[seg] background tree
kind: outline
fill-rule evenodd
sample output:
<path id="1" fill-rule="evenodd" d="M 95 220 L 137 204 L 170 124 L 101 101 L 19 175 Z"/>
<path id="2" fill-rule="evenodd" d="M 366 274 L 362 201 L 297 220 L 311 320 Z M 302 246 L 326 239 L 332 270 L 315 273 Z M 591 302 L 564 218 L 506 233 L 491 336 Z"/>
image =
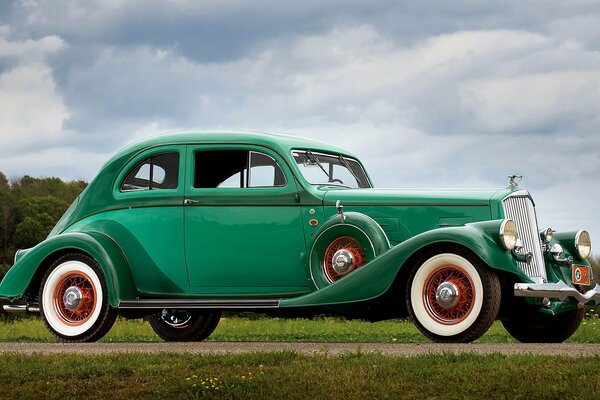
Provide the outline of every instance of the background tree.
<path id="1" fill-rule="evenodd" d="M 0 265 L 0 278 L 4 274 L 12 262 L 15 250 L 34 246 L 45 239 L 58 220 L 73 201 L 88 184 L 83 181 L 73 181 L 65 182 L 58 178 L 36 178 L 25 176 L 8 180 L 4 173 L 0 172 L 0 243 L 2 247 Z"/>

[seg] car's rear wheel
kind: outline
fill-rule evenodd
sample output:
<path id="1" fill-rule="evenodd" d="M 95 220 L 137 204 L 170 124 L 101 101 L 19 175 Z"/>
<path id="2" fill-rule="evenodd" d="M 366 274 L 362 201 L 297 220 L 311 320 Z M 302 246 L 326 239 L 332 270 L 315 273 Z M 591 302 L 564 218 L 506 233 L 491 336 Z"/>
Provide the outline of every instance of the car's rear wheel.
<path id="1" fill-rule="evenodd" d="M 101 269 L 95 260 L 86 255 L 73 253 L 64 256 L 55 261 L 47 271 L 42 279 L 39 296 L 40 302 L 40 312 L 47 329 L 63 342 L 91 342 L 99 340 L 110 330 L 117 316 L 117 311 L 109 306 L 106 279 Z"/>
<path id="2" fill-rule="evenodd" d="M 502 321 L 503 325 L 508 332 L 517 340 L 524 343 L 560 343 L 572 336 L 582 323 L 585 313 L 585 308 L 579 307 L 559 314 L 553 315 L 542 314 L 536 309 L 530 306 L 523 304 L 521 307 L 515 308 L 511 311 L 510 316 Z"/>
<path id="3" fill-rule="evenodd" d="M 150 316 L 149 321 L 152 328 L 159 337 L 166 341 L 179 342 L 202 341 L 208 337 L 216 328 L 220 320 L 222 313 L 219 311 L 201 312 L 186 310 L 168 309 L 164 309 Z"/>
<path id="4" fill-rule="evenodd" d="M 409 312 L 419 330 L 426 336 L 435 341 L 442 342 L 470 342 L 477 339 L 487 331 L 496 318 L 499 309 L 501 290 L 497 275 L 480 261 L 471 255 L 448 252 L 442 253 L 430 253 L 424 256 L 410 275 L 406 292 L 406 301 Z"/>

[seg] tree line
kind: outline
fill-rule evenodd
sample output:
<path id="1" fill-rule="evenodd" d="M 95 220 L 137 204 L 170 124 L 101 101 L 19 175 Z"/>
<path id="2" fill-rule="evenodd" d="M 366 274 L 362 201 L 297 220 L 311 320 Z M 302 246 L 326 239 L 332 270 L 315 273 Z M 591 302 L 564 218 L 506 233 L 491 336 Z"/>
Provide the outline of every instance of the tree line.
<path id="1" fill-rule="evenodd" d="M 6 175 L 0 171 L 0 276 L 1 278 L 12 264 L 16 250 L 29 248 L 44 240 L 68 207 L 87 185 L 85 181 L 64 181 L 59 178 L 35 178 L 26 175 L 18 178 L 7 179 Z"/>

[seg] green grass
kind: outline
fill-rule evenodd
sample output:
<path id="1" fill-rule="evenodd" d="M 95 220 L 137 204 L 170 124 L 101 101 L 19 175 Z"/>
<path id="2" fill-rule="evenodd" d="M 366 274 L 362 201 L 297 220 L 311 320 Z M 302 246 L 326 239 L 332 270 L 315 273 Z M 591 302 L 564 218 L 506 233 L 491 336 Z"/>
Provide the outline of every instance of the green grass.
<path id="1" fill-rule="evenodd" d="M 108 398 L 131 399 L 320 399 L 477 399 L 600 398 L 600 358 L 551 357 L 524 355 L 514 356 L 461 354 L 445 354 L 409 357 L 392 357 L 356 353 L 339 356 L 305 356 L 290 352 L 208 356 L 163 354 L 156 355 L 122 354 L 96 356 L 69 355 L 51 356 L 0 355 L 0 399 L 103 399 Z"/>
<path id="2" fill-rule="evenodd" d="M 335 318 L 291 319 L 244 317 L 230 317 L 222 319 L 217 329 L 207 340 L 212 341 L 289 341 L 312 342 L 422 342 L 428 341 L 416 328 L 413 323 L 407 320 L 395 320 L 373 323 L 362 321 L 351 321 Z M 4 318 L 0 319 L 0 341 L 50 342 L 55 340 L 39 318 L 30 317 L 24 318 Z M 119 319 L 115 325 L 103 341 L 137 341 L 148 342 L 161 340 L 153 333 L 148 323 L 142 320 L 129 320 Z M 600 319 L 595 314 L 584 321 L 582 325 L 569 341 L 579 343 L 600 343 Z M 482 343 L 508 343 L 514 341 L 497 321 L 486 334 L 476 342 Z"/>

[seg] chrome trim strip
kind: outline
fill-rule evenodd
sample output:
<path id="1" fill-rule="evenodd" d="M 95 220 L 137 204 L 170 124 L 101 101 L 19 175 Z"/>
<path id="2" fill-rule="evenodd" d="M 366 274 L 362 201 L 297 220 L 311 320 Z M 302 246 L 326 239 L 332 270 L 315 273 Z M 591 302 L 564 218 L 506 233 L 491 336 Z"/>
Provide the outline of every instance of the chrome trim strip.
<path id="1" fill-rule="evenodd" d="M 596 284 L 594 288 L 589 290 L 585 293 L 581 293 L 561 280 L 557 283 L 545 283 L 541 284 L 525 283 L 516 283 L 514 287 L 514 295 L 520 297 L 554 298 L 563 301 L 567 298 L 571 297 L 582 303 L 596 302 L 595 303 L 600 305 L 600 285 Z"/>
<path id="2" fill-rule="evenodd" d="M 263 299 L 241 300 L 217 299 L 141 299 L 137 300 L 121 300 L 118 309 L 158 309 L 169 308 L 192 309 L 254 309 L 275 308 L 279 308 L 280 299 Z"/>

